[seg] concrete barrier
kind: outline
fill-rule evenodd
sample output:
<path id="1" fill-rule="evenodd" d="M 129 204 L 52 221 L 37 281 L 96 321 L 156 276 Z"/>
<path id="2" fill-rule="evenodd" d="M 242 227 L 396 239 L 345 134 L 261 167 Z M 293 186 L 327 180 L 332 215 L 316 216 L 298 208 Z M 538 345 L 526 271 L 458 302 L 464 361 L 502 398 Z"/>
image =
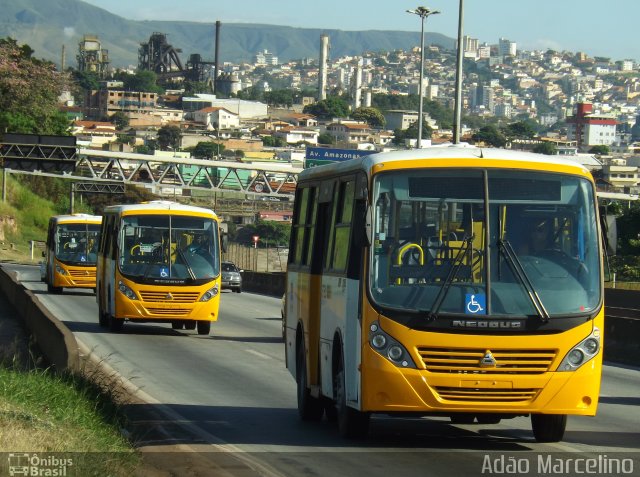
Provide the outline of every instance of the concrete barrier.
<path id="1" fill-rule="evenodd" d="M 610 361 L 636 366 L 640 366 L 640 292 L 636 290 L 629 290 L 606 288 L 605 293 L 605 319 L 604 342 L 604 359 Z M 608 308 L 612 309 L 610 313 L 606 312 Z M 618 316 L 622 313 L 627 316 Z"/>
<path id="2" fill-rule="evenodd" d="M 78 347 L 75 337 L 71 331 L 42 305 L 33 292 L 24 288 L 18 281 L 16 272 L 8 272 L 0 267 L 0 289 L 18 312 L 42 354 L 46 357 L 49 363 L 58 370 L 78 371 L 80 364 Z"/>
<path id="3" fill-rule="evenodd" d="M 273 272 L 269 273 L 257 272 L 245 270 L 242 274 L 243 282 L 243 290 L 270 295 L 276 297 L 280 297 L 285 293 L 286 285 L 286 272 Z"/>

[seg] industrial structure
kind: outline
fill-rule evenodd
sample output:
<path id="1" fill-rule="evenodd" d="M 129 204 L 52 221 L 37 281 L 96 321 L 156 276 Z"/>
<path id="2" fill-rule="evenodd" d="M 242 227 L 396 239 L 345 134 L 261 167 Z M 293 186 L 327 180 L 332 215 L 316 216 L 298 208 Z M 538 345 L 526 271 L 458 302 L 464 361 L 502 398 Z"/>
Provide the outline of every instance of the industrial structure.
<path id="1" fill-rule="evenodd" d="M 209 71 L 215 62 L 203 60 L 200 54 L 195 53 L 190 55 L 188 61 L 183 65 L 178 54 L 182 52 L 182 50 L 173 46 L 168 41 L 165 33 L 154 32 L 150 37 L 148 42 L 144 42 L 140 44 L 138 59 L 138 66 L 139 70 L 152 71 L 157 74 L 160 82 L 165 83 L 174 80 L 184 80 L 196 82 L 205 82 L 210 83 L 213 90 L 213 75 L 208 75 Z M 216 43 L 216 57 L 218 48 Z M 217 21 L 216 28 L 219 28 Z"/>
<path id="2" fill-rule="evenodd" d="M 98 37 L 94 35 L 84 35 L 82 40 L 79 44 L 79 51 L 77 57 L 79 72 L 88 72 L 95 73 L 100 79 L 105 78 L 108 72 L 110 63 L 108 50 L 102 48 Z M 62 68 L 65 68 L 63 63 Z"/>
<path id="3" fill-rule="evenodd" d="M 329 36 L 323 33 L 320 37 L 320 52 L 319 75 L 318 74 L 319 82 L 318 88 L 319 86 L 318 100 L 322 100 L 326 99 L 327 95 L 327 90 L 328 58 L 330 46 L 329 43 Z"/>

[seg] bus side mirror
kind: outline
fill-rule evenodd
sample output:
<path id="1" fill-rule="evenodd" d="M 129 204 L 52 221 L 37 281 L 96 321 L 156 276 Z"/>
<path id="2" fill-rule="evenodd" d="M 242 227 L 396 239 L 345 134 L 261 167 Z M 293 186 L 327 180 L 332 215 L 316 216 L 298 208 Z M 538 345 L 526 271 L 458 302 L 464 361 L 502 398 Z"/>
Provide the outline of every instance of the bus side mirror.
<path id="1" fill-rule="evenodd" d="M 228 244 L 228 235 L 225 233 L 223 233 L 221 237 L 221 246 L 222 252 L 227 252 Z"/>
<path id="2" fill-rule="evenodd" d="M 372 210 L 370 206 L 366 206 L 366 208 L 363 206 L 361 210 L 364 216 L 360 222 L 361 226 L 355 228 L 355 241 L 358 246 L 365 247 L 369 247 L 371 244 L 372 216 Z"/>

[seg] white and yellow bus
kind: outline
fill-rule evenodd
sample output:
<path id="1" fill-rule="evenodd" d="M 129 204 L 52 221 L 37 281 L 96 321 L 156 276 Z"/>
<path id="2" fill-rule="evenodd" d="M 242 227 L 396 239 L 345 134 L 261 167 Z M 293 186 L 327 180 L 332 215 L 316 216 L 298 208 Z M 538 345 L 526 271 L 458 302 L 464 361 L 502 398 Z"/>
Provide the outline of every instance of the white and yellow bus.
<path id="1" fill-rule="evenodd" d="M 64 288 L 85 288 L 94 289 L 96 285 L 96 266 L 99 232 L 102 218 L 98 216 L 85 214 L 70 214 L 50 217 L 47 233 L 46 247 L 43 253 L 44 259 L 44 280 L 50 293 L 61 293 Z"/>
<path id="2" fill-rule="evenodd" d="M 125 321 L 171 323 L 174 329 L 197 329 L 198 334 L 205 335 L 209 334 L 212 321 L 217 321 L 219 308 L 221 237 L 218 217 L 212 210 L 166 201 L 153 201 L 139 204 L 110 206 L 105 208 L 97 264 L 97 300 L 99 311 L 99 324 L 115 331 L 119 331 Z"/>
<path id="3" fill-rule="evenodd" d="M 596 415 L 602 366 L 603 298 L 602 246 L 594 182 L 588 170 L 573 161 L 535 154 L 464 146 L 446 146 L 378 154 L 305 170 L 298 177 L 287 274 L 286 303 L 286 365 L 297 382 L 298 411 L 302 419 L 320 419 L 324 413 L 336 418 L 342 436 L 365 435 L 371 413 L 448 416 L 453 423 L 494 423 L 517 416 L 531 416 L 533 434 L 539 442 L 562 440 L 568 415 Z M 542 223 L 547 231 L 543 247 L 533 245 L 532 241 Z"/>

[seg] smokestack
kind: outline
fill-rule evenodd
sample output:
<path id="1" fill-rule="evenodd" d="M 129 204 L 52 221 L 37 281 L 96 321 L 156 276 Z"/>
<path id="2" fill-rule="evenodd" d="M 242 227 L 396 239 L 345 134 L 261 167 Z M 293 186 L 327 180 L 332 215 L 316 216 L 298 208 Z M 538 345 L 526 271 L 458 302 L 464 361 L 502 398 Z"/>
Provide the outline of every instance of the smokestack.
<path id="1" fill-rule="evenodd" d="M 327 65 L 328 61 L 329 41 L 329 36 L 323 33 L 320 38 L 320 54 L 319 77 L 319 95 L 318 99 L 322 100 L 326 99 L 327 79 Z"/>
<path id="2" fill-rule="evenodd" d="M 214 58 L 215 66 L 215 70 L 213 82 L 213 93 L 216 94 L 217 88 L 217 84 L 219 73 L 219 55 L 220 35 L 220 31 L 221 23 L 218 19 L 215 24 L 216 25 L 215 34 L 215 60 Z"/>
<path id="3" fill-rule="evenodd" d="M 361 107 L 362 105 L 361 97 L 362 93 L 362 71 L 360 62 L 359 60 L 357 64 L 356 64 L 354 73 L 353 108 L 354 110 Z"/>
<path id="4" fill-rule="evenodd" d="M 61 67 L 60 71 L 63 72 L 64 72 L 65 67 L 66 57 L 65 45 L 63 43 L 62 47 L 61 56 Z"/>

